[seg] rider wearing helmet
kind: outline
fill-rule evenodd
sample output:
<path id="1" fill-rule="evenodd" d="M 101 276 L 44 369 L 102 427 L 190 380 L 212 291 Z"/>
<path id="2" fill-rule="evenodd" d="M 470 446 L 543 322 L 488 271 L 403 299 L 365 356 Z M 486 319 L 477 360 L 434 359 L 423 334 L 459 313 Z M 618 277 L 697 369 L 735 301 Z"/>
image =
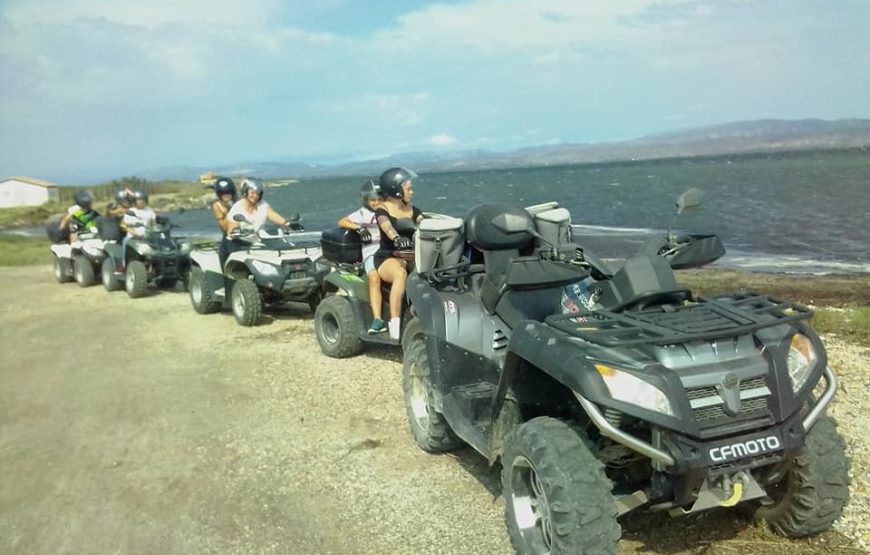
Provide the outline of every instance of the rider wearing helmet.
<path id="1" fill-rule="evenodd" d="M 402 303 L 407 279 L 407 261 L 397 256 L 399 252 L 412 250 L 413 246 L 412 238 L 413 232 L 406 231 L 415 226 L 423 216 L 421 211 L 411 204 L 413 193 L 413 181 L 418 177 L 415 172 L 401 167 L 395 167 L 387 170 L 381 175 L 379 181 L 380 195 L 384 200 L 382 204 L 375 212 L 376 220 L 381 231 L 380 247 L 374 257 L 375 265 L 379 275 L 384 282 L 391 284 L 390 297 L 390 315 L 389 330 L 391 338 L 399 339 Z M 401 226 L 396 224 L 401 220 L 405 220 Z M 401 234 L 396 228 L 404 229 Z"/>
<path id="2" fill-rule="evenodd" d="M 363 243 L 370 246 L 364 248 L 364 259 L 373 254 L 377 247 L 377 243 L 380 239 L 380 233 L 374 212 L 382 204 L 378 192 L 379 188 L 371 177 L 365 181 L 360 190 L 360 208 L 340 219 L 338 223 L 339 227 L 357 232 Z"/>
<path id="3" fill-rule="evenodd" d="M 113 201 L 108 204 L 106 212 L 107 216 L 120 218 L 124 216 L 127 210 L 133 206 L 133 191 L 129 189 L 120 190 L 115 193 Z"/>
<path id="4" fill-rule="evenodd" d="M 74 243 L 78 241 L 78 233 L 85 231 L 96 232 L 96 219 L 99 214 L 93 208 L 93 197 L 91 193 L 87 191 L 79 191 L 74 196 L 75 204 L 68 208 L 67 213 L 59 224 L 59 229 L 63 230 L 69 227 L 70 235 L 70 243 Z"/>
<path id="5" fill-rule="evenodd" d="M 236 187 L 232 179 L 225 177 L 218 177 L 213 187 L 217 199 L 212 203 L 212 208 L 213 214 L 222 232 L 226 233 L 228 225 L 226 217 L 233 205 L 237 199 Z"/>
<path id="6" fill-rule="evenodd" d="M 148 206 L 149 194 L 142 190 L 135 190 L 132 195 L 134 205 L 124 214 L 123 223 L 127 229 L 127 233 L 128 237 L 140 237 L 144 236 L 149 228 L 153 226 L 156 220 L 156 213 Z"/>
<path id="7" fill-rule="evenodd" d="M 374 254 L 379 249 L 379 245 L 381 233 L 376 220 L 375 211 L 381 206 L 381 200 L 379 194 L 379 187 L 371 177 L 365 181 L 360 190 L 360 208 L 342 218 L 338 223 L 339 227 L 355 231 L 365 245 L 363 249 L 364 267 L 368 277 L 370 301 L 374 319 L 367 333 L 374 334 L 386 331 L 386 326 L 382 318 L 382 304 L 381 281 L 374 263 Z"/>
<path id="8" fill-rule="evenodd" d="M 245 178 L 241 185 L 241 198 L 232 206 L 227 215 L 227 233 L 240 227 L 240 222 L 235 221 L 234 217 L 239 214 L 244 215 L 246 227 L 256 232 L 260 230 L 267 220 L 283 227 L 291 227 L 291 222 L 273 210 L 263 199 L 265 188 L 261 180 L 253 178 Z"/>

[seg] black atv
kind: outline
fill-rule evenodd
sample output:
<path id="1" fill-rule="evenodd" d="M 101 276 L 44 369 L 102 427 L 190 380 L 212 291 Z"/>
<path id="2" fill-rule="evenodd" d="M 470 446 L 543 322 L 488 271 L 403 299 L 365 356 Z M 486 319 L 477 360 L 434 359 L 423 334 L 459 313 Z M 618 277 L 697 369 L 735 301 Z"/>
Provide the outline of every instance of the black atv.
<path id="1" fill-rule="evenodd" d="M 192 249 L 192 242 L 185 238 L 172 236 L 171 231 L 176 226 L 163 216 L 158 216 L 154 225 L 146 231 L 142 238 L 128 238 L 124 241 L 117 241 L 106 246 L 106 258 L 102 261 L 101 275 L 102 283 L 107 291 L 115 291 L 124 287 L 131 298 L 140 298 L 147 293 L 149 285 L 155 285 L 162 288 L 171 289 L 175 287 L 178 281 L 182 280 L 186 289 L 190 268 L 189 256 Z"/>
<path id="2" fill-rule="evenodd" d="M 652 240 L 616 272 L 572 241 L 568 212 L 553 206 L 535 213 L 509 204 L 485 204 L 470 209 L 464 227 L 468 250 L 460 270 L 420 272 L 410 276 L 407 293 L 414 318 L 404 331 L 404 392 L 411 431 L 418 445 L 427 452 L 449 451 L 467 443 L 493 463 L 501 461 L 507 525 L 516 552 L 534 554 L 619 553 L 620 515 L 641 507 L 677 515 L 736 505 L 787 537 L 804 537 L 830 528 L 848 501 L 848 460 L 834 421 L 824 414 L 838 387 L 821 341 L 807 323 L 813 314 L 807 307 L 762 295 L 738 294 L 698 297 L 677 282 L 673 269 L 703 266 L 725 253 L 716 236 L 663 237 Z M 580 283 L 586 296 L 563 312 L 565 293 Z"/>
<path id="3" fill-rule="evenodd" d="M 315 332 L 322 352 L 330 357 L 341 358 L 354 356 L 362 352 L 365 344 L 400 346 L 400 341 L 392 338 L 386 332 L 373 335 L 367 334 L 373 318 L 370 301 L 369 282 L 363 263 L 362 246 L 358 233 L 338 228 L 323 233 L 321 240 L 323 257 L 319 262 L 330 266 L 332 271 L 322 281 L 322 300 L 315 313 Z M 422 230 L 417 232 L 417 244 L 413 250 L 399 251 L 396 254 L 409 262 L 409 271 L 413 272 L 418 263 L 416 259 L 416 251 L 427 252 L 437 237 L 452 233 L 462 222 L 458 219 L 436 214 L 428 214 L 421 224 Z M 389 303 L 390 284 L 382 283 L 382 315 L 390 315 Z M 401 321 L 403 331 L 410 319 L 406 297 L 403 301 Z M 411 225 L 401 219 L 397 225 Z M 399 231 L 415 231 L 413 228 Z"/>

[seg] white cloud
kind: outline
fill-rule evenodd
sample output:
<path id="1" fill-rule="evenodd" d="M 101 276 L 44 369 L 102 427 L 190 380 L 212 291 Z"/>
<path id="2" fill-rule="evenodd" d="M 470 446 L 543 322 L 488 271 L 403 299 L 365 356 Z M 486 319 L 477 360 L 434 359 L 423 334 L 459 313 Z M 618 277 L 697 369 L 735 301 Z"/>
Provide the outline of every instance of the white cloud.
<path id="1" fill-rule="evenodd" d="M 442 147 L 455 145 L 458 141 L 456 138 L 450 135 L 441 133 L 443 134 L 437 134 L 431 137 L 427 141 L 428 143 L 434 146 Z"/>

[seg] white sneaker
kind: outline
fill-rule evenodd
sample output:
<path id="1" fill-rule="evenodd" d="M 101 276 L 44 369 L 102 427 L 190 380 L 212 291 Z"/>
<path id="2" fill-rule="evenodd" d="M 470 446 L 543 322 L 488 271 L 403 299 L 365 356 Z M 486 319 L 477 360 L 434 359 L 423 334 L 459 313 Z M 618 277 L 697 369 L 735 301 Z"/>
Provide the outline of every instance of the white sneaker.
<path id="1" fill-rule="evenodd" d="M 400 326 L 401 322 L 400 318 L 391 318 L 388 325 L 390 338 L 396 340 L 400 340 Z"/>

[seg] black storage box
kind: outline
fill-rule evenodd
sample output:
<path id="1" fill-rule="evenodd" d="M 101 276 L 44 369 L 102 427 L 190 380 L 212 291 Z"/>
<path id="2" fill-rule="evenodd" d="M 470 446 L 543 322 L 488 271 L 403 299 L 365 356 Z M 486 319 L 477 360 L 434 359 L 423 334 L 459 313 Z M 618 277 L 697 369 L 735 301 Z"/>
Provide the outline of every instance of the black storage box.
<path id="1" fill-rule="evenodd" d="M 122 233 L 120 225 L 120 218 L 105 216 L 100 216 L 95 220 L 100 238 L 105 241 L 120 241 L 122 238 Z"/>
<path id="2" fill-rule="evenodd" d="M 336 228 L 322 233 L 321 240 L 321 244 L 323 257 L 330 261 L 337 263 L 352 264 L 362 262 L 362 242 L 358 234 L 354 231 L 348 230 L 341 228 Z"/>
<path id="3" fill-rule="evenodd" d="M 54 217 L 46 222 L 45 230 L 48 237 L 52 243 L 64 243 L 69 242 L 70 233 L 68 226 L 61 230 L 59 227 L 62 217 Z"/>

